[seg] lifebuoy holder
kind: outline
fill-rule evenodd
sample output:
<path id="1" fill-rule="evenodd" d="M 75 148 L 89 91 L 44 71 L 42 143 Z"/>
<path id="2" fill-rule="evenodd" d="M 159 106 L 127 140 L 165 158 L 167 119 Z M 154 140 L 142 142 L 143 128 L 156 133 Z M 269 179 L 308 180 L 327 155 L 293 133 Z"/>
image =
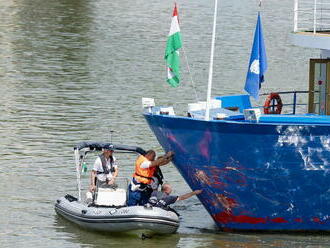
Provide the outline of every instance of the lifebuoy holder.
<path id="1" fill-rule="evenodd" d="M 280 95 L 277 93 L 270 93 L 267 97 L 264 104 L 264 114 L 281 114 L 282 109 L 283 105 Z"/>

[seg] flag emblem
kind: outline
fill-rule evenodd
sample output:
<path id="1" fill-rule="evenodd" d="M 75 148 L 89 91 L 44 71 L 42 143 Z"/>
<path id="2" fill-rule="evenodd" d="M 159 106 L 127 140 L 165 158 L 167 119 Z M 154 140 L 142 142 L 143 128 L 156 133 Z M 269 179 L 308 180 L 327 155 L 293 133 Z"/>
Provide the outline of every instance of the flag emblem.
<path id="1" fill-rule="evenodd" d="M 250 68 L 250 72 L 251 72 L 258 75 L 260 74 L 260 65 L 259 60 L 254 60 L 251 65 Z"/>

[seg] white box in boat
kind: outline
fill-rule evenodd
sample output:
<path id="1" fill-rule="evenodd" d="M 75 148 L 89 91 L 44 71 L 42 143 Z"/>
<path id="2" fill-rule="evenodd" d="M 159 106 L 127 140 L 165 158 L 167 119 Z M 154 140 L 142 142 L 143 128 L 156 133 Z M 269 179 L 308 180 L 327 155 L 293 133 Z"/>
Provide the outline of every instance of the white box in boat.
<path id="1" fill-rule="evenodd" d="M 98 190 L 97 197 L 95 203 L 96 205 L 109 206 L 122 206 L 126 205 L 126 200 L 127 196 L 126 191 L 125 189 L 117 188 L 118 189 L 104 188 L 99 188 Z"/>
<path id="2" fill-rule="evenodd" d="M 260 109 L 256 108 L 252 108 L 254 109 L 244 109 L 244 114 L 245 120 L 251 121 L 255 121 L 258 122 L 261 115 L 261 113 Z"/>

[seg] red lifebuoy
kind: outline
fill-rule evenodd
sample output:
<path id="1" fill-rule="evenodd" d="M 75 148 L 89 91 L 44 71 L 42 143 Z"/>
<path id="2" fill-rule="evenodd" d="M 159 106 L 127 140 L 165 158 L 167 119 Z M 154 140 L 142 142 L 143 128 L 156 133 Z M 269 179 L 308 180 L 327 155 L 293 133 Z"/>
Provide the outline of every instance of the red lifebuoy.
<path id="1" fill-rule="evenodd" d="M 268 95 L 266 100 L 264 104 L 264 114 L 280 114 L 282 110 L 283 104 L 281 98 L 278 93 L 270 93 L 272 94 Z"/>

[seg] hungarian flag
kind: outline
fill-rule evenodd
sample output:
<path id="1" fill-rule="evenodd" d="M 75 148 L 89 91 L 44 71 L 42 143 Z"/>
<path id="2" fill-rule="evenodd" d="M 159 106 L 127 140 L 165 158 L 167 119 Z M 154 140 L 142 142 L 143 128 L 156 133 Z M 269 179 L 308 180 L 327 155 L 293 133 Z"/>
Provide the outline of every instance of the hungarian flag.
<path id="1" fill-rule="evenodd" d="M 178 51 L 182 46 L 181 36 L 180 31 L 178 19 L 178 13 L 177 8 L 175 3 L 171 25 L 171 26 L 167 41 L 165 55 L 164 59 L 166 60 L 167 72 L 167 81 L 172 87 L 176 87 L 179 85 L 180 79 L 179 69 L 180 65 L 179 51 Z"/>

